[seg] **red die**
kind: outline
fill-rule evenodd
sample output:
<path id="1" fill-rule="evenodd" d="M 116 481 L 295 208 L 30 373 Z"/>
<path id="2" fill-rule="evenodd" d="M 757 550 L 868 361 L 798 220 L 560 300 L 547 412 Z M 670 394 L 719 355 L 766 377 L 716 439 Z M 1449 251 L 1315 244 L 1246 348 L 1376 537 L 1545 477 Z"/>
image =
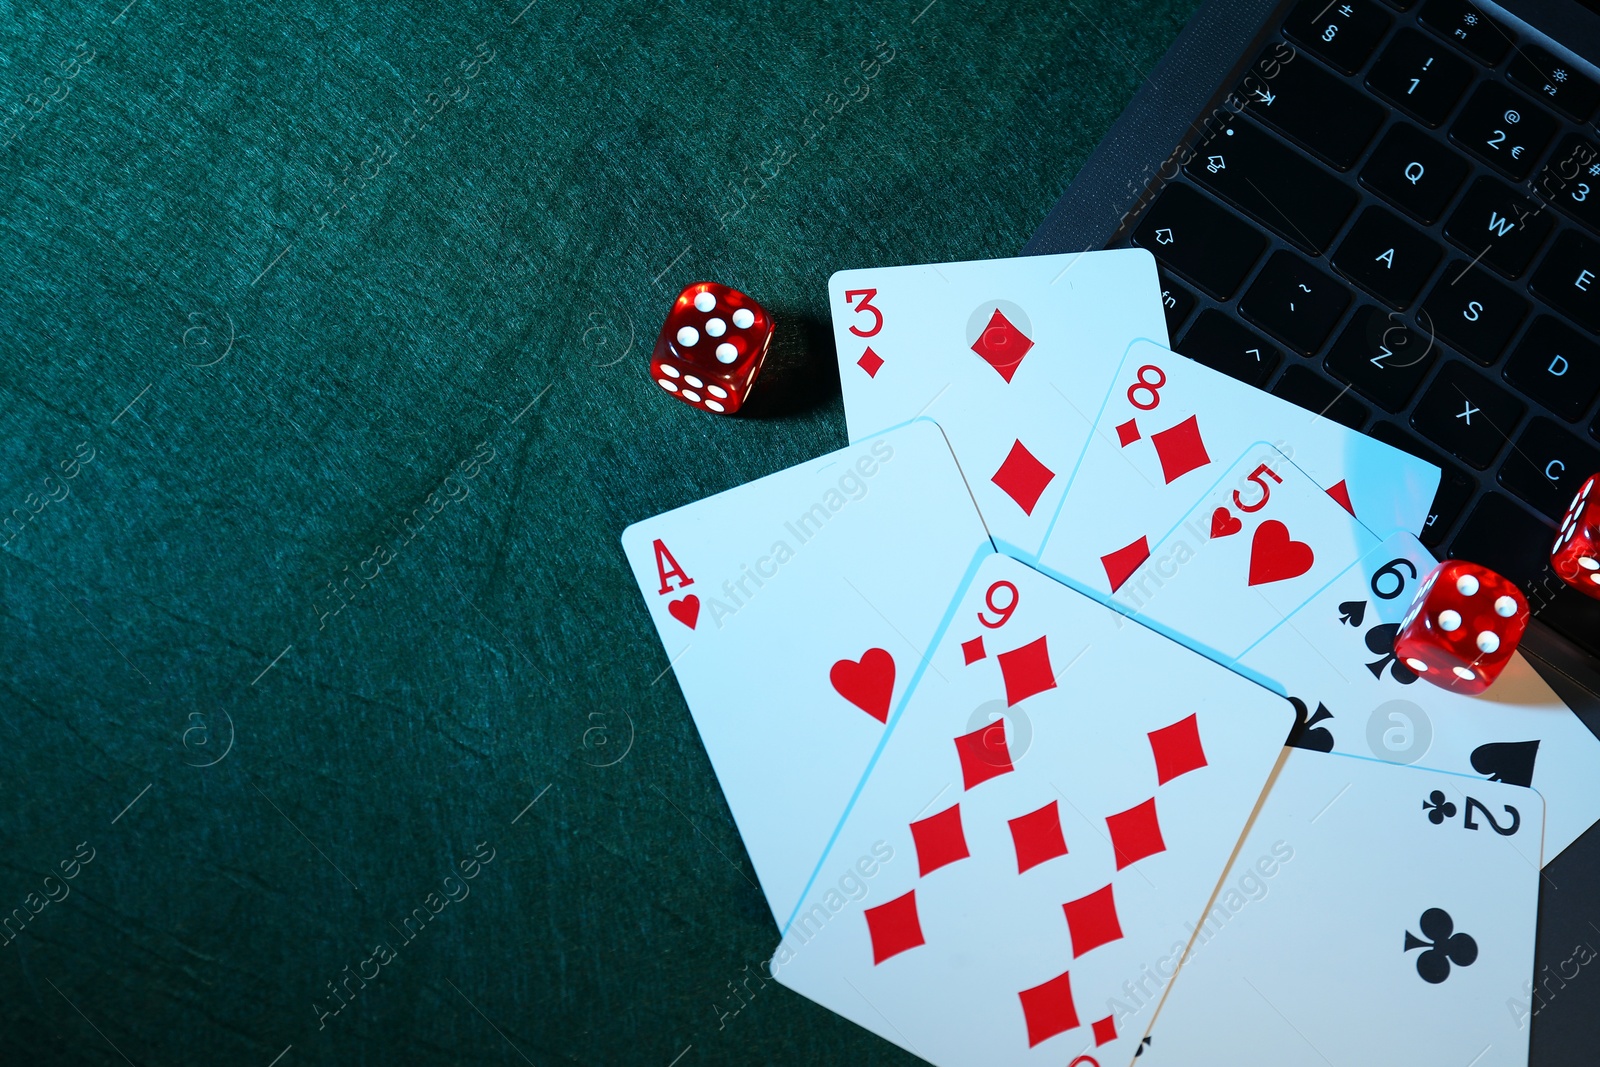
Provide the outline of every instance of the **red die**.
<path id="1" fill-rule="evenodd" d="M 713 282 L 697 282 L 686 287 L 677 297 L 661 331 L 651 359 L 650 372 L 658 386 L 687 403 L 720 414 L 734 414 L 744 404 L 762 365 L 775 328 L 769 315 L 755 300 L 740 291 Z"/>
<path id="2" fill-rule="evenodd" d="M 1600 473 L 1589 478 L 1577 493 L 1563 521 L 1551 555 L 1551 567 L 1568 584 L 1592 597 L 1600 599 Z"/>
<path id="3" fill-rule="evenodd" d="M 1512 657 L 1530 618 L 1525 598 L 1513 583 L 1490 569 L 1466 561 L 1454 560 L 1441 563 L 1427 576 L 1402 621 L 1392 649 L 1416 674 L 1440 687 L 1475 694 L 1487 689 Z"/>

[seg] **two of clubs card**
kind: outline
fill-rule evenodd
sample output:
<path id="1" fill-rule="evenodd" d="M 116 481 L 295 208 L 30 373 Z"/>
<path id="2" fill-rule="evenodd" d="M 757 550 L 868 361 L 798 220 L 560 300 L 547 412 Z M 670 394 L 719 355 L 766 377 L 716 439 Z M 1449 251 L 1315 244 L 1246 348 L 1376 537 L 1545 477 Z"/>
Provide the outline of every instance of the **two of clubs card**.
<path id="1" fill-rule="evenodd" d="M 1482 699 L 1420 685 L 1391 649 L 1398 621 L 1433 560 L 1417 540 L 1439 481 L 1433 466 L 1168 351 L 1159 278 L 1148 252 L 1130 251 L 839 271 L 828 284 L 850 445 L 838 451 L 628 527 L 621 541 L 664 649 L 656 670 L 676 676 L 780 935 L 769 968 L 780 983 L 933 1064 L 1526 1062 L 1526 1031 L 1500 1017 L 1530 977 L 1539 869 L 1600 816 L 1599 742 L 1522 660 Z"/>
<path id="2" fill-rule="evenodd" d="M 1190 942 L 1189 950 L 1141 1042 L 1140 1066 L 1207 1062 L 1322 1067 L 1328 1064 L 1453 1064 L 1501 1067 L 1527 1064 L 1529 1031 L 1517 1008 L 1532 974 L 1544 803 L 1537 792 L 1520 786 L 1296 748 L 1288 754 Z"/>

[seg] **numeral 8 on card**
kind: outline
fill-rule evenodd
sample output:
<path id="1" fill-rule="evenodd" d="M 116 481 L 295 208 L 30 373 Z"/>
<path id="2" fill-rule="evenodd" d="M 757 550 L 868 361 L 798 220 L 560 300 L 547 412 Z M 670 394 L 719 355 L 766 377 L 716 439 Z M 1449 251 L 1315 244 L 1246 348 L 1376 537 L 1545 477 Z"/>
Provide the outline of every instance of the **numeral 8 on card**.
<path id="1" fill-rule="evenodd" d="M 1142 365 L 1136 373 L 1136 383 L 1127 389 L 1127 398 L 1129 403 L 1140 410 L 1149 411 L 1155 409 L 1160 403 L 1159 390 L 1167 383 L 1167 377 L 1160 367 L 1153 365 Z M 1138 397 L 1142 393 L 1147 393 L 1149 398 L 1148 403 L 1142 403 Z M 1153 372 L 1154 379 L 1147 379 L 1148 372 Z"/>

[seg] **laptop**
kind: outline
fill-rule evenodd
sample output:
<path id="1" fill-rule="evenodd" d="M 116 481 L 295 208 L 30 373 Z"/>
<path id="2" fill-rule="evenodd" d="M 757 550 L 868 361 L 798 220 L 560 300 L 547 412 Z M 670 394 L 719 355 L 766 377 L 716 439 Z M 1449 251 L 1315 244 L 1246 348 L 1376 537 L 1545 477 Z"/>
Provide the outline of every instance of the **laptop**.
<path id="1" fill-rule="evenodd" d="M 1437 556 L 1472 559 L 1520 583 L 1534 617 L 1521 648 L 1562 697 L 1600 734 L 1600 602 L 1566 587 L 1546 564 L 1557 524 L 1583 480 L 1600 470 L 1600 57 L 1600 0 L 1506 0 L 1501 5 L 1450 0 L 1209 0 L 1198 11 L 1023 250 L 1029 255 L 1138 245 L 1158 259 L 1172 347 L 1182 354 L 1436 463 L 1444 475 L 1421 538 Z M 1547 868 L 1540 905 L 1538 1013 L 1532 1018 L 1532 1063 L 1587 1062 L 1600 1029 L 1600 972 L 1567 976 L 1576 943 L 1600 951 L 1600 830 L 1593 829 Z"/>

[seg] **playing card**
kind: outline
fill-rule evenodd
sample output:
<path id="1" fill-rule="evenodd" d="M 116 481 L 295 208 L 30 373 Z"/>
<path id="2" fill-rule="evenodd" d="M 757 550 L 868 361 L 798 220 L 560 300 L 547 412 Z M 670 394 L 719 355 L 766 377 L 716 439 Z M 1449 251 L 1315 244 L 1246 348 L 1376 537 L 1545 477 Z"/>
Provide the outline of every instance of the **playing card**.
<path id="1" fill-rule="evenodd" d="M 1487 691 L 1475 697 L 1422 682 L 1392 651 L 1398 624 L 1436 560 L 1414 536 L 1399 533 L 1369 551 L 1277 629 L 1240 657 L 1241 666 L 1278 682 L 1293 699 L 1300 722 L 1292 743 L 1307 748 L 1348 753 L 1539 788 L 1547 806 L 1543 851 L 1548 863 L 1600 817 L 1600 742 L 1548 686 L 1523 656 L 1517 655 Z"/>
<path id="2" fill-rule="evenodd" d="M 1091 588 L 1085 591 L 1218 662 L 1230 666 L 1244 650 L 1296 610 L 1350 563 L 1378 543 L 1378 539 L 1274 447 L 1260 442 L 1228 468 L 1216 470 L 1198 502 L 1179 515 L 1172 528 L 1140 541 L 1105 563 L 1106 572 L 1120 577 L 1111 596 Z M 1057 536 L 1048 545 L 1040 568 L 1055 576 Z M 1071 584 L 1071 575 L 1057 575 Z"/>
<path id="3" fill-rule="evenodd" d="M 1344 508 L 1381 536 L 1397 530 L 1421 531 L 1440 479 L 1433 465 L 1146 341 L 1136 341 L 1128 348 L 1110 386 L 1089 412 L 1095 426 L 1074 466 L 1065 472 L 1059 515 L 1053 518 L 1041 557 L 1048 568 L 1100 592 L 1115 592 L 1128 573 L 1125 565 L 1141 543 L 1147 546 L 1217 477 L 1218 467 L 1260 440 L 1274 444 Z"/>
<path id="4" fill-rule="evenodd" d="M 786 920 L 884 731 L 892 706 L 916 677 L 940 619 L 978 556 L 994 551 L 938 425 L 924 420 L 629 527 L 621 542 L 774 915 Z"/>
<path id="5" fill-rule="evenodd" d="M 1155 1017 L 1138 1067 L 1215 1063 L 1326 1067 L 1330 1064 L 1414 1064 L 1507 1067 L 1527 1064 L 1529 1033 L 1517 1008 L 1533 970 L 1543 801 L 1533 790 L 1363 759 L 1291 749 Z"/>
<path id="6" fill-rule="evenodd" d="M 1002 549 L 1027 558 L 1035 554 L 1059 499 L 1066 472 L 1087 438 L 1091 421 L 1068 403 L 1055 382 L 1082 396 L 1100 397 L 1130 342 L 1143 336 L 1166 343 L 1166 326 L 1154 258 L 1141 248 L 1075 254 L 839 271 L 829 279 L 829 296 L 849 435 L 852 442 L 924 414 L 942 425 L 985 519 Z"/>
<path id="7" fill-rule="evenodd" d="M 784 932 L 771 966 L 780 982 L 937 1065 L 1128 1063 L 1140 1033 L 1118 1023 L 1116 1005 L 1145 969 L 1175 963 L 1189 937 L 1185 922 L 1199 917 L 1282 749 L 1293 715 L 1285 701 L 1009 558 L 986 557 L 941 628 L 926 674 L 894 717 L 881 753 Z"/>

